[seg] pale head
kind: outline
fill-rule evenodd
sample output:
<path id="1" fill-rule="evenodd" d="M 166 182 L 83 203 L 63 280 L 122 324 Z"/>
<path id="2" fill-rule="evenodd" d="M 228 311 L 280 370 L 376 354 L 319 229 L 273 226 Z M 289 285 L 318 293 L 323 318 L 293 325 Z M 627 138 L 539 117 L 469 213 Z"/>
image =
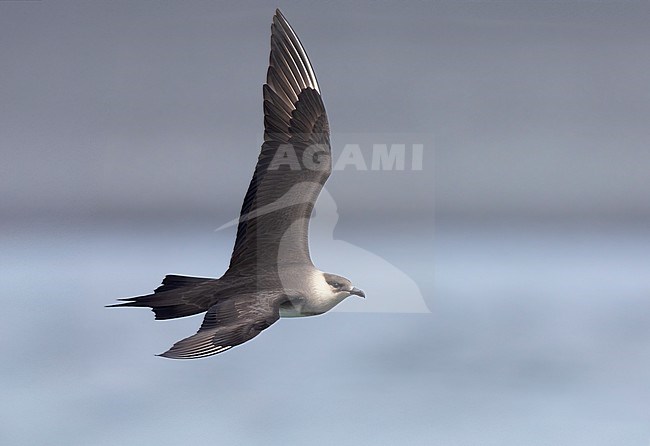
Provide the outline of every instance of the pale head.
<path id="1" fill-rule="evenodd" d="M 332 293 L 333 294 L 340 298 L 345 298 L 351 295 L 355 295 L 360 297 L 365 298 L 365 293 L 361 289 L 354 287 L 350 280 L 344 277 L 329 273 L 323 273 L 323 276 Z"/>

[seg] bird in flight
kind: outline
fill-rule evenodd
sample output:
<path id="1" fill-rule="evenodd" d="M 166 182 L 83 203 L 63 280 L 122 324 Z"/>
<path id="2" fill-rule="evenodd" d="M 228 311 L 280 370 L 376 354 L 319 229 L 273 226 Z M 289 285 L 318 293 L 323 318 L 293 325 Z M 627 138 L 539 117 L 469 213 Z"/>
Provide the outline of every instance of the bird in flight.
<path id="1" fill-rule="evenodd" d="M 317 198 L 332 169 L 329 126 L 318 83 L 309 59 L 295 32 L 280 11 L 276 10 L 271 28 L 271 50 L 266 82 L 263 86 L 264 140 L 255 170 L 241 209 L 236 238 L 228 269 L 220 279 L 167 275 L 153 294 L 122 299 L 111 307 L 150 307 L 158 320 L 171 319 L 207 312 L 197 333 L 176 343 L 160 356 L 176 359 L 200 358 L 223 352 L 252 339 L 282 317 L 303 317 L 325 313 L 351 295 L 365 297 L 364 292 L 352 285 L 351 281 L 341 276 L 320 271 L 312 264 L 308 244 L 309 220 Z"/>

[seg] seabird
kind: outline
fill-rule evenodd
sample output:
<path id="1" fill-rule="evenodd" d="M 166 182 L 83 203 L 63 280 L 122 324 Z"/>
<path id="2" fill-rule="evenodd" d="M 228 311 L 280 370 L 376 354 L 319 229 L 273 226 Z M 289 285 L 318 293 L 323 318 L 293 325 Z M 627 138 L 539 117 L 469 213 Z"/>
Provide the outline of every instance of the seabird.
<path id="1" fill-rule="evenodd" d="M 266 82 L 263 86 L 264 140 L 255 170 L 241 209 L 234 247 L 228 269 L 220 279 L 167 275 L 153 294 L 122 299 L 111 307 L 150 307 L 158 320 L 173 319 L 206 312 L 203 322 L 197 333 L 176 343 L 167 351 L 158 356 L 176 359 L 200 358 L 223 352 L 250 340 L 282 317 L 304 317 L 325 313 L 351 295 L 365 297 L 364 292 L 352 285 L 351 281 L 341 276 L 320 271 L 312 264 L 308 244 L 308 226 L 315 202 L 331 171 L 331 152 L 328 121 L 315 74 L 308 57 L 296 34 L 280 11 L 276 10 L 271 28 L 271 50 Z"/>

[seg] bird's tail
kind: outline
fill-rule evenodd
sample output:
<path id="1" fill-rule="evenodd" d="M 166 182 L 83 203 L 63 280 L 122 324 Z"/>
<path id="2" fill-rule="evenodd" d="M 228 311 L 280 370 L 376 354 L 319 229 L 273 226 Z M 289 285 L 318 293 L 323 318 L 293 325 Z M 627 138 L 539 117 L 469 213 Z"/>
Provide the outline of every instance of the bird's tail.
<path id="1" fill-rule="evenodd" d="M 210 294 L 206 293 L 206 287 L 201 285 L 215 283 L 216 279 L 171 275 L 167 275 L 160 286 L 152 294 L 121 299 L 122 303 L 108 305 L 108 307 L 150 307 L 155 314 L 155 319 L 159 320 L 179 318 L 205 312 L 213 304 Z"/>

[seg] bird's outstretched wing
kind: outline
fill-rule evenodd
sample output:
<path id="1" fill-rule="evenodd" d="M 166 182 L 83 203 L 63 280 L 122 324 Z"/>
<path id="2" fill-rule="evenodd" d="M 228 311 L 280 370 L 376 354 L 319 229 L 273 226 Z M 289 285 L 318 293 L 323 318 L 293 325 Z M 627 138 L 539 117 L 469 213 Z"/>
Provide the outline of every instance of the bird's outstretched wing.
<path id="1" fill-rule="evenodd" d="M 267 269 L 287 260 L 279 257 L 289 257 L 292 262 L 310 263 L 308 244 L 308 224 L 315 201 L 331 171 L 331 154 L 329 140 L 329 126 L 318 83 L 306 53 L 295 33 L 279 9 L 273 17 L 270 60 L 266 83 L 263 87 L 265 132 L 264 140 L 253 177 L 243 203 L 230 267 L 244 268 L 248 266 Z"/>
<path id="2" fill-rule="evenodd" d="M 239 295 L 226 299 L 212 306 L 207 312 L 199 331 L 194 335 L 177 342 L 167 351 L 159 356 L 175 359 L 193 359 L 205 357 L 220 353 L 252 339 L 279 319 L 279 313 L 280 305 L 290 299 L 285 294 L 278 292 L 260 292 L 255 294 Z"/>

